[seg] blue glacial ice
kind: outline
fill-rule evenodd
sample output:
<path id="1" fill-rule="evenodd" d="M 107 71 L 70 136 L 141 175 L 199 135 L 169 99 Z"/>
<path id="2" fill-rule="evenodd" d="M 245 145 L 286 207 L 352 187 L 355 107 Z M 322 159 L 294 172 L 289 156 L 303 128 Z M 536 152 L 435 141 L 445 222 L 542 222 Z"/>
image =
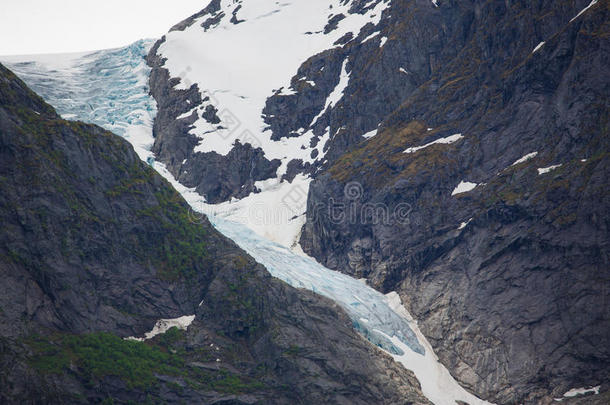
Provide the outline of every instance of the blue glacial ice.
<path id="1" fill-rule="evenodd" d="M 56 109 L 62 117 L 96 124 L 119 135 L 124 136 L 132 129 L 151 125 L 156 112 L 156 102 L 148 95 L 148 77 L 150 70 L 144 59 L 154 41 L 150 40 L 140 40 L 126 47 L 86 53 L 70 54 L 0 57 L 1 61 L 21 78 L 31 88 Z"/>
<path id="2" fill-rule="evenodd" d="M 413 351 L 423 355 L 425 351 L 410 327 L 408 321 L 391 309 L 387 301 L 387 297 L 365 284 L 364 282 L 338 272 L 327 269 L 313 259 L 295 254 L 287 248 L 256 234 L 243 225 L 210 215 L 210 220 L 219 231 L 234 241 L 268 269 L 273 276 L 282 280 L 294 287 L 307 289 L 329 298 L 341 305 L 350 317 L 356 329 L 374 344 L 393 354 L 402 355 L 403 351 L 397 347 L 379 331 L 389 336 L 396 336 Z"/>
<path id="3" fill-rule="evenodd" d="M 152 122 L 156 109 L 156 102 L 149 96 L 147 80 L 150 70 L 144 59 L 153 41 L 141 40 L 123 48 L 98 51 L 93 53 L 49 56 L 45 58 L 39 56 L 5 61 L 8 66 L 49 103 L 65 118 L 76 119 L 99 125 L 124 137 L 132 143 L 143 159 L 154 166 L 154 159 L 150 151 L 152 144 Z M 425 350 L 409 326 L 408 321 L 391 309 L 385 296 L 364 283 L 346 275 L 327 269 L 312 259 L 301 256 L 280 245 L 261 237 L 245 226 L 212 216 L 211 220 L 218 230 L 233 240 L 268 269 L 271 274 L 297 288 L 305 288 L 332 299 L 343 307 L 352 320 L 354 328 L 374 344 L 395 355 L 402 355 L 403 351 L 389 340 L 385 335 L 397 337 L 415 352 L 424 354 Z M 131 133 L 135 129 L 144 131 L 138 139 L 132 139 Z"/>

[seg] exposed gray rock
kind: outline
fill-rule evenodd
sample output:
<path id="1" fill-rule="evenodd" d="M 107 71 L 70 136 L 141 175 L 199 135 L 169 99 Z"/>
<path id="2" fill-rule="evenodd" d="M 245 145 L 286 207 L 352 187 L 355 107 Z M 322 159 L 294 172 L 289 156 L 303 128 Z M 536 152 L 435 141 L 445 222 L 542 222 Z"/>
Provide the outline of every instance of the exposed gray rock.
<path id="1" fill-rule="evenodd" d="M 215 106 L 207 99 L 202 100 L 198 87 L 195 83 L 187 90 L 177 90 L 173 88 L 177 79 L 170 79 L 168 71 L 162 67 L 164 62 L 156 54 L 158 48 L 164 40 L 163 38 L 154 45 L 147 60 L 152 67 L 150 82 L 151 93 L 158 102 L 158 112 L 155 119 L 153 131 L 155 138 L 153 150 L 158 160 L 166 164 L 169 171 L 182 183 L 189 187 L 193 187 L 211 203 L 216 203 L 229 200 L 233 197 L 241 198 L 257 191 L 254 182 L 275 177 L 276 171 L 280 164 L 279 160 L 268 160 L 256 142 L 245 139 L 235 141 L 234 148 L 225 156 L 214 152 L 202 153 L 193 151 L 199 142 L 198 138 L 188 133 L 198 114 L 211 124 L 222 124 Z M 200 109 L 196 110 L 188 117 L 177 119 L 181 115 L 201 105 Z"/>

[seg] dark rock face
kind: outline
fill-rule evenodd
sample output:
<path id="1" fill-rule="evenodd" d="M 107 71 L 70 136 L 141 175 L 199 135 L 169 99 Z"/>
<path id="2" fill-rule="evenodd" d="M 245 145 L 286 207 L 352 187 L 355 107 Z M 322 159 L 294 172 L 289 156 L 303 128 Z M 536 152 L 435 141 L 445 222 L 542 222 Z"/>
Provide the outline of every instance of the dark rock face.
<path id="1" fill-rule="evenodd" d="M 387 115 L 376 137 L 359 144 L 335 136 L 330 147 L 344 141 L 343 152 L 311 185 L 308 201 L 308 220 L 301 239 L 302 248 L 328 267 L 364 278 L 383 292 L 397 290 L 445 365 L 459 381 L 482 397 L 501 403 L 541 403 L 560 396 L 570 388 L 608 383 L 610 358 L 609 261 L 608 257 L 610 198 L 607 190 L 610 171 L 608 124 L 609 2 L 599 2 L 573 21 L 569 21 L 591 2 L 440 2 L 438 10 L 416 1 L 392 5 L 393 22 L 388 24 L 388 41 L 383 50 L 393 68 L 398 69 L 398 59 L 389 56 L 403 51 L 411 65 L 404 66 L 412 86 L 401 91 L 401 104 Z M 464 137 L 453 144 L 435 144 L 408 154 L 402 151 L 460 132 Z M 470 192 L 451 195 L 461 180 L 480 184 Z M 367 101 L 352 92 L 341 100 L 345 107 Z M 534 152 L 532 159 L 513 165 L 519 158 Z M 540 174 L 537 169 L 561 165 Z M 362 75 L 352 75 L 349 88 Z M 373 78 L 361 78 L 372 85 Z"/>
<path id="2" fill-rule="evenodd" d="M 264 268 L 212 228 L 207 219 L 191 216 L 185 202 L 158 174 L 141 162 L 126 141 L 93 125 L 65 121 L 9 71 L 0 65 L 0 272 L 0 402 L 9 403 L 171 402 L 244 404 L 263 403 L 408 403 L 427 404 L 415 377 L 355 333 L 347 316 L 334 304 L 314 294 L 296 290 L 271 277 Z M 197 316 L 186 332 L 174 328 L 144 343 L 122 340 L 126 336 L 142 336 L 161 318 L 173 318 L 192 314 Z"/>

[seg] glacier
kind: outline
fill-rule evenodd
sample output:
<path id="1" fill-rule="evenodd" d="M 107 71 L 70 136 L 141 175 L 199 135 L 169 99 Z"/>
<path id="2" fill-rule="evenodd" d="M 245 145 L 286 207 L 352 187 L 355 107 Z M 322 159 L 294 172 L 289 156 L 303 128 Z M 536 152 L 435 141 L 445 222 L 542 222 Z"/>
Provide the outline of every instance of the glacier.
<path id="1" fill-rule="evenodd" d="M 214 226 L 266 267 L 272 275 L 297 288 L 305 288 L 332 299 L 345 310 L 352 320 L 354 328 L 373 344 L 390 354 L 408 369 L 413 371 L 421 384 L 424 395 L 437 405 L 455 405 L 457 400 L 474 405 L 489 404 L 471 394 L 458 384 L 440 362 L 415 321 L 404 307 L 396 293 L 382 294 L 362 281 L 326 268 L 294 247 L 279 243 L 289 234 L 279 238 L 285 225 L 283 221 L 265 223 L 263 230 L 255 228 L 251 210 L 254 201 L 247 199 L 221 204 L 217 207 L 207 204 L 202 196 L 178 183 L 161 162 L 154 161 L 151 148 L 154 141 L 152 126 L 156 110 L 156 103 L 149 95 L 147 84 L 149 71 L 144 59 L 153 41 L 142 40 L 124 48 L 77 54 L 0 57 L 0 61 L 9 67 L 56 109 L 65 119 L 75 119 L 97 124 L 122 136 L 131 142 L 141 159 L 148 162 L 178 190 L 192 207 L 194 216 L 206 214 Z M 264 205 L 277 199 L 277 195 L 263 190 L 257 203 Z M 279 184 L 267 185 L 267 191 L 277 188 Z M 307 188 L 309 179 L 303 179 L 303 188 Z"/>
<path id="2" fill-rule="evenodd" d="M 127 139 L 134 147 L 141 159 L 146 160 L 152 156 L 150 151 L 153 140 L 150 134 L 157 109 L 156 101 L 148 95 L 148 77 L 151 70 L 144 59 L 155 40 L 142 40 L 122 48 L 85 52 L 64 54 L 1 56 L 0 61 L 19 76 L 25 83 L 56 109 L 63 119 L 82 121 L 98 125 Z"/>

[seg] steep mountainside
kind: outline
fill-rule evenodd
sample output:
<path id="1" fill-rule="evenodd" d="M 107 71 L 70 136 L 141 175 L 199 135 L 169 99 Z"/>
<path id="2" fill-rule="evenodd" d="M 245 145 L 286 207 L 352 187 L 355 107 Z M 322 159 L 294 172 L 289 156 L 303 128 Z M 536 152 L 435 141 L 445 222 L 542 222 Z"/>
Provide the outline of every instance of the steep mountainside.
<path id="1" fill-rule="evenodd" d="M 610 173 L 608 118 L 609 98 L 609 2 L 600 2 L 573 20 L 579 11 L 568 2 L 490 2 L 479 4 L 443 2 L 440 7 L 446 26 L 420 18 L 406 21 L 396 37 L 398 42 L 412 43 L 406 33 L 429 29 L 440 42 L 423 48 L 412 44 L 415 54 L 435 55 L 428 67 L 430 75 L 384 120 L 376 136 L 344 154 L 310 185 L 307 222 L 301 246 L 325 265 L 367 279 L 381 291 L 399 291 L 442 360 L 458 379 L 484 397 L 503 403 L 527 400 L 534 402 L 547 395 L 557 397 L 570 388 L 608 384 L 610 359 L 609 258 L 610 195 L 607 190 Z M 331 204 L 343 208 L 347 217 L 333 217 L 326 208 Z M 427 13 L 416 5 L 408 4 L 411 14 Z"/>
<path id="2" fill-rule="evenodd" d="M 43 55 L 4 57 L 33 90 L 39 91 L 62 115 L 73 116 L 83 121 L 100 123 L 105 129 L 127 128 L 121 135 L 132 144 L 138 155 L 170 182 L 192 207 L 194 219 L 207 212 L 214 227 L 237 244 L 260 263 L 274 276 L 297 288 L 304 288 L 331 299 L 345 310 L 357 331 L 415 374 L 421 384 L 421 390 L 427 398 L 437 404 L 452 404 L 457 401 L 480 405 L 486 404 L 461 387 L 441 364 L 415 322 L 405 309 L 396 293 L 383 294 L 364 283 L 349 276 L 326 268 L 312 259 L 281 245 L 285 235 L 295 235 L 299 225 L 279 226 L 275 220 L 251 222 L 246 226 L 238 221 L 246 209 L 250 212 L 277 215 L 276 207 L 283 204 L 281 197 L 282 187 L 254 195 L 237 202 L 233 201 L 223 206 L 207 204 L 199 194 L 176 181 L 163 164 L 155 160 L 150 149 L 154 142 L 151 125 L 145 120 L 134 119 L 138 109 L 128 116 L 122 116 L 121 112 L 130 110 L 129 105 L 152 106 L 155 102 L 148 94 L 148 87 L 140 87 L 141 79 L 146 70 L 141 68 L 143 61 L 143 40 L 123 48 L 77 54 Z M 126 70 L 125 66 L 137 66 L 135 71 Z M 70 99 L 60 97 L 67 92 L 72 95 Z M 226 213 L 233 214 L 233 218 L 226 219 Z M 119 92 L 129 96 L 117 98 Z M 227 210 L 217 215 L 218 208 Z M 296 179 L 289 187 L 298 185 Z M 263 226 L 249 228 L 253 224 Z M 88 106 L 95 106 L 92 112 Z"/>
<path id="3" fill-rule="evenodd" d="M 263 267 L 212 228 L 206 219 L 191 215 L 184 200 L 161 177 L 139 159 L 128 142 L 94 125 L 65 121 L 6 68 L 0 65 L 0 274 L 0 402 L 5 403 L 112 403 L 143 402 L 248 404 L 255 403 L 375 403 L 428 403 L 413 376 L 355 333 L 350 320 L 338 306 L 312 293 L 296 290 L 271 277 Z M 163 325 L 159 319 L 179 319 L 164 324 L 176 326 L 146 341 L 123 340 L 128 336 L 140 336 Z"/>
<path id="4" fill-rule="evenodd" d="M 299 237 L 301 247 L 327 267 L 363 278 L 382 292 L 397 291 L 452 374 L 476 394 L 499 403 L 548 402 L 571 389 L 601 385 L 602 394 L 608 390 L 610 311 L 608 306 L 610 197 L 608 193 L 609 17 L 610 2 L 593 0 L 549 1 L 428 1 L 309 1 L 296 5 L 265 1 L 212 1 L 205 10 L 175 26 L 149 53 L 151 92 L 159 104 L 154 152 L 181 183 L 196 190 L 228 217 L 241 213 L 252 223 L 250 204 L 280 199 L 289 214 L 258 225 L 259 232 L 291 247 Z M 290 229 L 278 238 L 276 228 Z"/>

